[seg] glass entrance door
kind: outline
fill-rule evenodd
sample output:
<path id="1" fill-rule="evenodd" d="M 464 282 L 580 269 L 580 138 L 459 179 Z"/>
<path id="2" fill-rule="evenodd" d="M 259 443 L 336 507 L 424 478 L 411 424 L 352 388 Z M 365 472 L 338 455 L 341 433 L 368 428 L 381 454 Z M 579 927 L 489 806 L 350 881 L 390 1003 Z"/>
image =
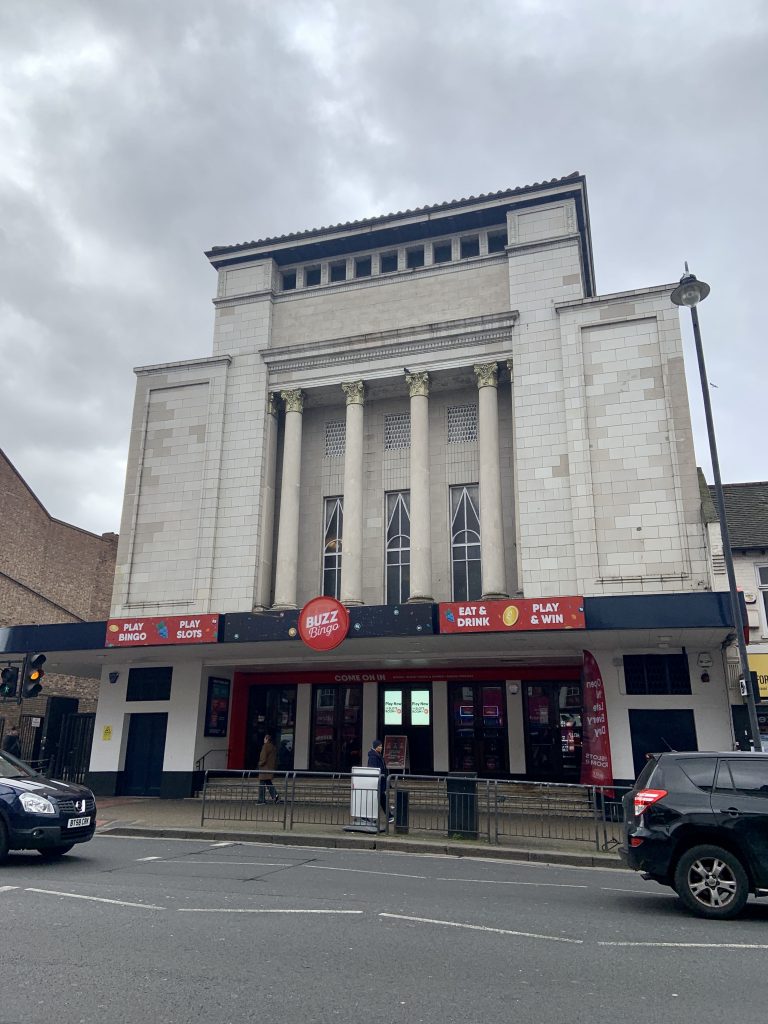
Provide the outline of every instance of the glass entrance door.
<path id="1" fill-rule="evenodd" d="M 277 749 L 277 771 L 288 771 L 293 770 L 297 685 L 272 686 L 262 685 L 255 685 L 250 688 L 248 712 L 245 768 L 250 769 L 257 768 L 264 737 L 267 733 L 271 735 Z"/>
<path id="2" fill-rule="evenodd" d="M 313 690 L 312 735 L 310 769 L 318 772 L 350 772 L 352 767 L 362 765 L 362 685 L 316 685 Z"/>
<path id="3" fill-rule="evenodd" d="M 475 772 L 482 777 L 496 777 L 508 774 L 508 746 L 503 683 L 475 684 L 455 683 L 450 686 L 449 704 L 451 717 L 450 728 L 450 762 L 452 771 Z"/>
<path id="4" fill-rule="evenodd" d="M 386 742 L 386 736 L 405 736 L 407 740 L 407 770 L 413 774 L 431 774 L 433 770 L 431 688 L 431 683 L 379 684 L 379 735 Z"/>
<path id="5" fill-rule="evenodd" d="M 525 732 L 527 755 L 527 774 L 532 778 L 547 781 L 578 782 L 581 768 L 582 714 L 581 684 L 576 682 L 563 683 L 528 683 L 524 684 L 525 708 Z"/>

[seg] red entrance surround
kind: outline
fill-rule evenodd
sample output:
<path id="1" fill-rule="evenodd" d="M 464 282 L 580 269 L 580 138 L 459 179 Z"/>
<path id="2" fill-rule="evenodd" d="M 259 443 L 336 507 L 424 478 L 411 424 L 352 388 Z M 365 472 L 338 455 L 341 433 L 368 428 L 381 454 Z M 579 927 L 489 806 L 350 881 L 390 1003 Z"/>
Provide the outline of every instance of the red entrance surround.
<path id="1" fill-rule="evenodd" d="M 230 729 L 230 743 L 228 757 L 228 768 L 242 769 L 245 763 L 247 711 L 250 687 L 254 685 L 377 683 L 411 682 L 420 680 L 481 682 L 505 680 L 509 678 L 522 681 L 576 681 L 580 680 L 581 664 L 569 666 L 539 666 L 488 668 L 459 668 L 361 669 L 268 673 L 234 672 Z"/>

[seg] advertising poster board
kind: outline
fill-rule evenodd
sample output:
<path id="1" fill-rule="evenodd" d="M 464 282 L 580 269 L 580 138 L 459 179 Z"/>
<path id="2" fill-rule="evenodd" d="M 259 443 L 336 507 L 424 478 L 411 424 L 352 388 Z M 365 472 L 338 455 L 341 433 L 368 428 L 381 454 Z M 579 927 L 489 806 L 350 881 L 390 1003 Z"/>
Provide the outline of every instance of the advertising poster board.
<path id="1" fill-rule="evenodd" d="M 204 733 L 205 737 L 223 737 L 227 735 L 230 695 L 230 681 L 225 679 L 209 677 L 207 696 Z"/>
<path id="2" fill-rule="evenodd" d="M 389 771 L 394 772 L 404 772 L 409 768 L 408 747 L 407 735 L 390 735 L 384 737 L 383 754 L 384 760 Z"/>

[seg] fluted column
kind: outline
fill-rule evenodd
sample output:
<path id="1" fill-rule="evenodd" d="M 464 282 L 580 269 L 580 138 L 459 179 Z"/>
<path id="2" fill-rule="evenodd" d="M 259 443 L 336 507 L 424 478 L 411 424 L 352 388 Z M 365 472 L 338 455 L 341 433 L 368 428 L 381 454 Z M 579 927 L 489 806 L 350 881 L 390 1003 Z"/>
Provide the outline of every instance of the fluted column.
<path id="1" fill-rule="evenodd" d="M 481 543 L 482 595 L 484 599 L 507 597 L 507 591 L 503 535 L 498 417 L 498 368 L 496 362 L 474 365 L 478 386 L 478 445 L 480 465 L 479 490 Z"/>
<path id="2" fill-rule="evenodd" d="M 277 403 L 275 394 L 269 394 L 265 422 L 264 453 L 264 467 L 262 479 L 262 506 L 260 526 L 258 574 L 256 593 L 256 608 L 262 609 L 269 606 L 271 578 L 273 559 L 273 543 L 275 500 L 277 438 Z"/>
<path id="3" fill-rule="evenodd" d="M 426 372 L 405 374 L 410 398 L 410 425 L 411 435 L 410 458 L 410 602 L 432 602 L 431 518 L 430 499 L 429 422 L 429 378 Z"/>
<path id="4" fill-rule="evenodd" d="M 275 607 L 294 608 L 297 603 L 299 524 L 302 431 L 304 394 L 300 389 L 281 391 L 280 395 L 285 404 L 285 415 L 281 495 L 276 562 Z"/>
<path id="5" fill-rule="evenodd" d="M 345 442 L 343 523 L 340 601 L 346 605 L 362 605 L 363 574 L 362 567 L 363 519 L 363 452 L 364 430 L 364 383 L 359 380 L 341 384 L 346 397 L 346 427 Z"/>

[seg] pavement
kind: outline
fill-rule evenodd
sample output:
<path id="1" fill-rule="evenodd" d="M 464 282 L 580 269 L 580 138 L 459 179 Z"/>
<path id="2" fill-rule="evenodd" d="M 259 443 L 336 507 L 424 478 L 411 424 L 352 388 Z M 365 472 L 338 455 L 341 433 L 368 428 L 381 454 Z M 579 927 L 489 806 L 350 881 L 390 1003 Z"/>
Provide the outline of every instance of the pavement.
<path id="1" fill-rule="evenodd" d="M 623 868 L 617 851 L 598 852 L 593 845 L 578 841 L 560 842 L 542 837 L 520 838 L 513 845 L 450 839 L 437 833 L 379 834 L 345 832 L 342 825 L 296 825 L 291 829 L 283 829 L 281 820 L 201 822 L 202 800 L 193 798 L 179 800 L 141 797 L 99 797 L 97 801 L 97 831 L 116 836 L 205 840 L 275 844 L 290 846 L 351 850 L 383 851 L 486 858 L 498 860 L 554 864 L 578 867 Z"/>

